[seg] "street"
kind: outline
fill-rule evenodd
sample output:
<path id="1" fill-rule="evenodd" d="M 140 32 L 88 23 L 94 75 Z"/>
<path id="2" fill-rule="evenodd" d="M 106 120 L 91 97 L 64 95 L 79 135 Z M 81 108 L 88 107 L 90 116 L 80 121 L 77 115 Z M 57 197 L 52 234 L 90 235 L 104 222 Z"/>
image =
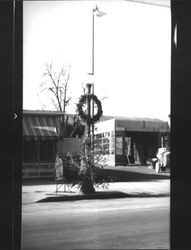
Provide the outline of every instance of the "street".
<path id="1" fill-rule="evenodd" d="M 84 200 L 78 201 L 39 203 L 23 204 L 22 209 L 22 250 L 40 250 L 86 249 L 169 249 L 169 229 L 170 197 L 164 197 L 162 198 L 129 198 L 101 200 Z"/>

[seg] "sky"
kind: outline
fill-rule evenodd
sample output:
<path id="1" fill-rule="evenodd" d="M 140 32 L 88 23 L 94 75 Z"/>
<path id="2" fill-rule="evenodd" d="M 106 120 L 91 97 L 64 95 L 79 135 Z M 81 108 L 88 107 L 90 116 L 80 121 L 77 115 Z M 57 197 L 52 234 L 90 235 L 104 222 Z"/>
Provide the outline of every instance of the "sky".
<path id="1" fill-rule="evenodd" d="M 170 113 L 170 79 L 171 57 L 171 23 L 170 8 L 133 2 L 119 0 L 101 1 L 24 1 L 23 51 L 23 109 L 38 110 L 45 108 L 48 110 L 54 110 L 50 100 L 51 96 L 44 92 L 40 86 L 45 80 L 44 74 L 46 63 L 53 63 L 56 72 L 64 65 L 71 65 L 71 76 L 68 91 L 68 95 L 73 97 L 67 110 L 68 113 L 75 113 L 76 108 L 76 104 L 83 93 L 82 84 L 90 83 L 94 83 L 94 93 L 102 101 L 103 115 L 134 117 L 156 118 L 167 120 Z M 91 72 L 92 62 L 92 11 L 97 4 L 100 10 L 107 14 L 102 17 L 95 16 L 94 30 L 95 32 L 94 49 L 94 54 L 95 76 L 90 76 L 87 74 Z"/>

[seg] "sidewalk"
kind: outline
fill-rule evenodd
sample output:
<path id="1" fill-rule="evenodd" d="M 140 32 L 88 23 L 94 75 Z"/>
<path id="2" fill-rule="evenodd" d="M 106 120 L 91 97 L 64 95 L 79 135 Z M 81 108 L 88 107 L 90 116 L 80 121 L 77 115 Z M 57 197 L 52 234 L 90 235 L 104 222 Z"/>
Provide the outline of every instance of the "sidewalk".
<path id="1" fill-rule="evenodd" d="M 132 168 L 115 168 L 115 171 L 124 171 L 124 176 L 130 173 L 136 174 L 137 172 L 138 179 L 131 181 L 127 181 L 123 179 L 122 181 L 112 182 L 108 184 L 108 189 L 104 189 L 100 187 L 96 189 L 96 193 L 92 194 L 85 195 L 81 193 L 77 187 L 68 187 L 64 185 L 60 187 L 59 192 L 56 193 L 56 184 L 47 184 L 26 185 L 24 184 L 22 188 L 22 204 L 25 204 L 37 202 L 68 201 L 70 200 L 93 199 L 109 199 L 113 198 L 134 197 L 161 197 L 170 195 L 170 173 L 162 173 L 156 178 L 155 172 L 142 167 Z M 148 178 L 143 180 L 143 176 Z"/>

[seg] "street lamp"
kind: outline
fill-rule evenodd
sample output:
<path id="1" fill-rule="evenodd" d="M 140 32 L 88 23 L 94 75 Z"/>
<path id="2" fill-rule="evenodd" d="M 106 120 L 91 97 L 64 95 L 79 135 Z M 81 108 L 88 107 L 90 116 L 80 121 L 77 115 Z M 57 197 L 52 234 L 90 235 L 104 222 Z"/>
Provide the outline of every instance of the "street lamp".
<path id="1" fill-rule="evenodd" d="M 94 32 L 95 34 L 94 29 L 94 19 L 95 15 L 98 17 L 102 17 L 107 14 L 106 13 L 99 10 L 98 5 L 97 7 L 97 4 L 95 8 L 93 8 L 92 13 L 92 69 L 91 73 L 88 74 L 94 76 Z M 91 147 L 92 145 L 92 150 L 94 150 L 94 124 L 92 124 L 92 140 Z M 92 101 L 92 116 L 94 116 L 94 101 Z M 92 92 L 94 95 L 94 84 L 92 84 Z"/>
<path id="2" fill-rule="evenodd" d="M 106 15 L 106 13 L 99 10 L 98 5 L 97 7 L 97 4 L 95 8 L 93 8 L 92 13 L 92 72 L 89 74 L 94 75 L 94 19 L 95 13 L 97 17 L 101 17 L 105 15 Z"/>

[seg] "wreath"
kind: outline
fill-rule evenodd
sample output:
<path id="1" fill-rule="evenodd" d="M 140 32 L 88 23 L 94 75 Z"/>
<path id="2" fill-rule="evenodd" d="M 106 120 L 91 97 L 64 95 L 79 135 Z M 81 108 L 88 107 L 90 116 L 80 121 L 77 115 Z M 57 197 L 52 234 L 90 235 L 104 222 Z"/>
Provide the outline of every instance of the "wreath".
<path id="1" fill-rule="evenodd" d="M 88 124 L 93 124 L 99 120 L 103 113 L 101 102 L 97 97 L 96 95 L 91 94 L 89 95 L 83 95 L 81 96 L 78 104 L 77 105 L 77 111 L 81 119 L 87 123 Z M 88 116 L 83 110 L 83 107 L 86 102 L 93 100 L 94 102 L 97 106 L 97 113 L 92 117 Z"/>

